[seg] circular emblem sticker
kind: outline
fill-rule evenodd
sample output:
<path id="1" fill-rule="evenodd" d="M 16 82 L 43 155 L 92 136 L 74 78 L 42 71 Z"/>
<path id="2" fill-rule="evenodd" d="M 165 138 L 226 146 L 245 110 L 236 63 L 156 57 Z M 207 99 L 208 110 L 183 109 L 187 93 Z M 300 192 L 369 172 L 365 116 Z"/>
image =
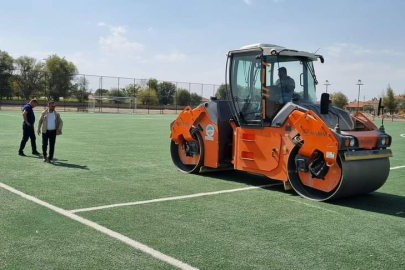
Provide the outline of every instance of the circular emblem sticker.
<path id="1" fill-rule="evenodd" d="M 213 126 L 213 125 L 210 124 L 206 126 L 206 135 L 209 137 L 213 137 L 215 132 L 215 130 Z"/>
<path id="2" fill-rule="evenodd" d="M 205 140 L 214 141 L 214 138 L 213 138 L 215 131 L 214 126 L 211 124 L 210 124 L 206 126 L 205 130 L 206 136 L 205 135 Z"/>

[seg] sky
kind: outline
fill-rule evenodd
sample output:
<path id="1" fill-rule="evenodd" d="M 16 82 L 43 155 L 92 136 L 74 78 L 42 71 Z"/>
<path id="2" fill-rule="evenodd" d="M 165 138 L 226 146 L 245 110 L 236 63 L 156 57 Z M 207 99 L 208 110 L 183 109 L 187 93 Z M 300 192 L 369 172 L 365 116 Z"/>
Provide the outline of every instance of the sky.
<path id="1" fill-rule="evenodd" d="M 358 98 L 358 79 L 362 80 L 360 100 L 381 96 L 389 83 L 396 94 L 404 94 L 405 87 L 405 1 L 397 0 L 248 0 L 164 0 L 68 1 L 11 1 L 1 0 L 0 31 L 0 50 L 5 51 L 15 58 L 25 55 L 34 57 L 40 61 L 55 53 L 74 63 L 81 74 L 90 74 L 127 77 L 140 79 L 153 78 L 161 80 L 213 84 L 222 84 L 225 80 L 225 65 L 227 52 L 249 44 L 260 43 L 275 44 L 289 48 L 322 54 L 326 63 L 315 62 L 315 68 L 319 83 L 317 87 L 318 99 L 325 88 L 325 80 L 330 81 L 328 92 L 342 91 L 351 101 Z"/>

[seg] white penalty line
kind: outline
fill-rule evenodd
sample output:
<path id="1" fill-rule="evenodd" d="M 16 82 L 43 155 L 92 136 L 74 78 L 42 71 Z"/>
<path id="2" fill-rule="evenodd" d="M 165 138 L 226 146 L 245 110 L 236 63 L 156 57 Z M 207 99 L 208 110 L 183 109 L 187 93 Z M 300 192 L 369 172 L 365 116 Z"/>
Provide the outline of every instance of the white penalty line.
<path id="1" fill-rule="evenodd" d="M 391 167 L 390 170 L 401 169 L 401 168 L 405 168 L 405 166 L 398 166 L 396 167 Z"/>
<path id="2" fill-rule="evenodd" d="M 258 186 L 254 186 L 242 188 L 233 189 L 225 190 L 210 192 L 187 195 L 173 197 L 169 197 L 149 200 L 124 203 L 94 207 L 86 208 L 71 210 L 68 212 L 74 213 L 92 211 L 118 207 L 127 206 L 146 204 L 159 202 L 170 201 L 185 199 L 200 197 L 227 193 L 231 193 L 250 190 L 273 186 L 282 184 L 280 183 L 273 183 L 275 184 L 262 185 Z"/>
<path id="3" fill-rule="evenodd" d="M 300 201 L 299 201 L 292 199 L 288 199 L 286 200 L 301 204 L 306 205 L 306 206 L 318 209 L 325 211 L 326 211 L 336 214 L 340 214 L 339 212 L 328 209 L 321 207 L 317 206 L 307 203 Z M 305 200 L 307 200 L 306 198 Z"/>
<path id="4" fill-rule="evenodd" d="M 167 263 L 180 269 L 193 270 L 198 269 L 167 255 L 164 254 L 145 245 L 132 239 L 117 232 L 111 230 L 96 223 L 81 217 L 61 208 L 57 207 L 46 202 L 17 190 L 0 182 L 0 187 L 24 198 L 54 211 L 64 216 L 81 223 L 96 230 L 116 239 L 125 243 L 134 248 L 150 255 L 162 261 Z"/>

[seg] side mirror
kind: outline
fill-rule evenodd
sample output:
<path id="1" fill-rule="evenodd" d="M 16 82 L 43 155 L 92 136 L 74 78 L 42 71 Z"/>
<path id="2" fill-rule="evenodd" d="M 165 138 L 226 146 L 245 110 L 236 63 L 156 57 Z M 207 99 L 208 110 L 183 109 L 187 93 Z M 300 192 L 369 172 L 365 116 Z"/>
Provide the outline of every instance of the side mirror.
<path id="1" fill-rule="evenodd" d="M 321 97 L 320 106 L 320 113 L 323 114 L 328 114 L 329 112 L 329 106 L 330 100 L 329 102 L 330 96 L 328 93 L 322 93 Z"/>
<path id="2" fill-rule="evenodd" d="M 383 112 L 384 106 L 382 106 L 382 99 L 381 97 L 379 101 L 377 114 L 379 117 L 382 109 Z"/>

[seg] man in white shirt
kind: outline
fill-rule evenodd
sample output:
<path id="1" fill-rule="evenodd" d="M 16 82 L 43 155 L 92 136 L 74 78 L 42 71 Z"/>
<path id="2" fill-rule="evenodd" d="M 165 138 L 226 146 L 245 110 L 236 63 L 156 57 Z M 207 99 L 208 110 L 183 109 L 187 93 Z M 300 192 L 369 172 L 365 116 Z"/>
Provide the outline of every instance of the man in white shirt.
<path id="1" fill-rule="evenodd" d="M 43 157 L 45 163 L 47 161 L 51 163 L 53 159 L 56 139 L 56 135 L 62 134 L 62 130 L 63 122 L 60 116 L 60 114 L 55 111 L 55 104 L 52 100 L 48 104 L 48 109 L 42 112 L 41 117 L 39 121 L 37 133 L 40 134 L 42 129 L 42 143 Z M 49 157 L 47 157 L 47 152 L 48 142 L 49 140 Z"/>
<path id="2" fill-rule="evenodd" d="M 290 101 L 292 99 L 294 92 L 295 86 L 295 82 L 292 78 L 287 75 L 287 69 L 284 67 L 280 67 L 278 70 L 279 79 L 276 81 L 276 85 L 281 88 L 282 99 L 282 103 L 286 103 Z"/>

